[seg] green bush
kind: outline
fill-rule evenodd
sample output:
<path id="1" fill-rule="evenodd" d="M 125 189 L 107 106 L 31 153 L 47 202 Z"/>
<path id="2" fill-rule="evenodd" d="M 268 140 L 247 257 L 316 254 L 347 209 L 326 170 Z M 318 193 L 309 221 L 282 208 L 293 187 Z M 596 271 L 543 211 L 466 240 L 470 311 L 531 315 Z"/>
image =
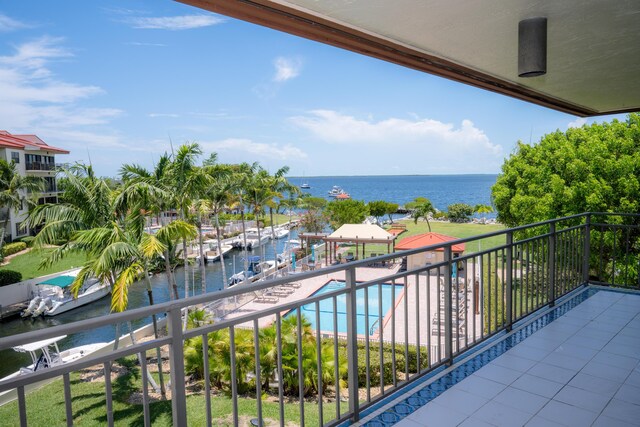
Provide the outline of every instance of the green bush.
<path id="1" fill-rule="evenodd" d="M 376 387 L 380 386 L 380 364 L 379 343 L 374 341 L 370 341 L 369 354 L 369 381 L 370 387 Z M 392 344 L 383 344 L 383 377 L 385 386 L 393 385 L 393 372 L 394 366 L 393 361 L 392 348 Z M 405 379 L 406 362 L 405 357 L 405 349 L 404 345 L 399 344 L 395 346 L 395 359 L 396 379 L 399 381 Z M 358 381 L 360 388 L 366 385 L 366 376 L 367 372 L 366 363 L 366 347 L 364 343 L 358 342 Z M 409 361 L 409 372 L 412 374 L 416 373 L 417 369 L 416 345 L 410 345 L 408 349 Z M 420 365 L 423 370 L 428 368 L 428 353 L 426 349 L 422 348 L 420 352 Z M 340 345 L 340 357 L 346 358 L 346 345 Z M 344 380 L 348 380 L 345 375 Z"/>
<path id="2" fill-rule="evenodd" d="M 22 274 L 19 272 L 11 270 L 0 270 L 0 287 L 8 285 L 22 281 Z"/>
<path id="3" fill-rule="evenodd" d="M 31 247 L 35 238 L 34 236 L 26 236 L 26 237 L 19 239 L 19 241 L 24 243 L 28 246 L 26 247 Z"/>
<path id="4" fill-rule="evenodd" d="M 15 243 L 6 244 L 3 248 L 3 256 L 8 256 L 14 254 L 23 250 L 27 248 L 27 244 L 23 242 L 13 242 Z"/>

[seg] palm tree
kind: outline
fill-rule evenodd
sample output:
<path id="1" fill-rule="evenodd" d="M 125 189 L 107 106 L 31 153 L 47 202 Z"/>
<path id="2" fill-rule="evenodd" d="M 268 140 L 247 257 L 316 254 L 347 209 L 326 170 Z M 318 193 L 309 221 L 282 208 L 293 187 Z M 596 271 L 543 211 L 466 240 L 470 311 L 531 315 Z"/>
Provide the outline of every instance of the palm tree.
<path id="1" fill-rule="evenodd" d="M 52 265 L 74 249 L 72 238 L 78 231 L 104 226 L 115 219 L 114 192 L 104 179 L 96 177 L 90 165 L 77 164 L 61 170 L 63 177 L 60 181 L 61 185 L 64 189 L 64 193 L 61 197 L 61 203 L 37 205 L 29 214 L 25 222 L 29 228 L 41 227 L 33 242 L 33 248 L 38 249 L 53 245 L 57 245 L 61 240 L 66 242 L 58 246 L 45 257 L 41 263 L 42 266 Z"/>
<path id="2" fill-rule="evenodd" d="M 289 183 L 285 177 L 289 170 L 288 166 L 284 166 L 277 171 L 274 175 L 268 178 L 268 186 L 271 190 L 271 198 L 267 203 L 269 210 L 271 226 L 273 250 L 275 255 L 275 270 L 278 271 L 278 256 L 276 246 L 273 212 L 274 208 L 277 210 L 279 203 L 276 203 L 275 199 L 282 200 L 284 192 L 300 192 L 299 188 Z"/>
<path id="3" fill-rule="evenodd" d="M 200 146 L 196 143 L 182 144 L 178 149 L 169 167 L 170 187 L 179 212 L 180 218 L 186 221 L 188 217 L 188 210 L 193 201 L 206 186 L 206 176 L 196 164 L 196 160 L 202 153 Z M 185 237 L 183 240 L 183 258 L 185 274 L 185 297 L 189 296 L 188 258 L 187 255 L 187 241 Z"/>
<path id="4" fill-rule="evenodd" d="M 270 177 L 267 171 L 259 167 L 259 170 L 253 175 L 248 183 L 248 191 L 250 195 L 248 203 L 252 208 L 256 220 L 258 235 L 258 240 L 261 241 L 260 216 L 265 213 L 265 207 L 273 198 L 273 192 L 269 186 L 270 182 Z M 261 259 L 264 260 L 264 247 L 260 242 Z"/>
<path id="5" fill-rule="evenodd" d="M 416 225 L 420 218 L 424 219 L 427 223 L 429 231 L 431 233 L 431 229 L 429 221 L 429 216 L 433 213 L 434 209 L 433 205 L 428 199 L 424 198 L 420 198 L 420 202 L 415 205 L 412 215 L 413 220 Z"/>
<path id="6" fill-rule="evenodd" d="M 33 176 L 23 176 L 19 174 L 13 161 L 9 163 L 3 159 L 0 159 L 0 208 L 4 210 L 18 212 L 25 204 L 30 205 L 34 204 L 28 196 L 30 192 L 41 192 L 44 186 L 44 182 L 42 178 Z M 4 219 L 0 236 L 0 254 L 4 241 L 6 229 L 10 216 L 8 211 L 5 219 Z"/>
<path id="7" fill-rule="evenodd" d="M 223 165 L 209 164 L 206 168 L 206 172 L 211 176 L 210 185 L 205 191 L 205 196 L 209 202 L 209 206 L 215 218 L 216 236 L 217 244 L 220 260 L 222 272 L 224 289 L 227 287 L 227 280 L 226 268 L 222 251 L 222 247 L 219 216 L 225 207 L 229 205 L 232 199 L 232 193 L 233 185 L 230 180 L 232 169 L 227 165 Z"/>
<path id="8" fill-rule="evenodd" d="M 163 226 L 167 225 L 165 212 L 173 205 L 173 195 L 168 184 L 169 176 L 170 157 L 165 153 L 159 160 L 151 172 L 138 165 L 124 164 L 119 172 L 125 185 L 118 202 L 122 210 L 127 210 L 126 206 L 134 204 L 147 214 L 156 216 L 158 225 Z M 175 299 L 179 298 L 175 276 L 171 260 L 175 257 L 176 244 L 174 240 L 169 240 L 175 236 L 168 235 L 169 239 L 162 240 L 165 247 L 163 256 L 170 298 Z"/>
<path id="9" fill-rule="evenodd" d="M 252 178 L 259 166 L 257 163 L 250 165 L 246 163 L 243 163 L 239 165 L 235 165 L 231 180 L 233 184 L 232 191 L 234 198 L 234 205 L 240 210 L 244 248 L 244 271 L 248 272 L 248 257 L 246 235 L 245 208 L 245 203 L 247 203 L 248 195 L 247 195 Z M 248 280 L 248 274 L 245 273 L 245 284 Z"/>

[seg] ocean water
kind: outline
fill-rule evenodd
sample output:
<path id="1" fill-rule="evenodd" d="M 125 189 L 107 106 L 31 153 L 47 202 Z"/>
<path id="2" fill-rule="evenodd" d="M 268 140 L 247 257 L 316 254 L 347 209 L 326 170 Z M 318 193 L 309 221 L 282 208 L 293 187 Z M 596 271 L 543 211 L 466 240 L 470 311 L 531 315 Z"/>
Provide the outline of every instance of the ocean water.
<path id="1" fill-rule="evenodd" d="M 497 175 L 408 175 L 404 176 L 346 176 L 324 177 L 295 177 L 288 179 L 291 183 L 299 185 L 306 181 L 311 187 L 302 191 L 318 197 L 327 197 L 327 193 L 335 185 L 342 187 L 354 199 L 368 202 L 376 200 L 384 200 L 402 205 L 413 200 L 417 197 L 427 197 L 437 209 L 444 211 L 450 205 L 454 203 L 465 203 L 473 206 L 479 204 L 491 205 L 491 187 L 496 181 Z"/>

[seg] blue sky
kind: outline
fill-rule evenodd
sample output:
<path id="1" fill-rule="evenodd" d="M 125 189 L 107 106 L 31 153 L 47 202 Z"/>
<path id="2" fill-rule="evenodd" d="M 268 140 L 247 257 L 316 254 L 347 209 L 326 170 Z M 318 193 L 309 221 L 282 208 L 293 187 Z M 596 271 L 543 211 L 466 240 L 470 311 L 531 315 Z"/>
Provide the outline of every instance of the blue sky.
<path id="1" fill-rule="evenodd" d="M 271 171 L 288 164 L 291 176 L 421 174 L 498 173 L 504 158 L 510 154 L 518 140 L 535 142 L 546 133 L 596 121 L 611 120 L 609 116 L 586 120 L 377 60 L 166 0 L 132 1 L 40 0 L 18 1 L 0 0 L 0 128 L 13 133 L 35 133 L 50 144 L 71 150 L 59 160 L 92 162 L 99 175 L 114 176 L 123 163 L 137 163 L 150 168 L 161 154 L 186 141 L 199 142 L 206 153 L 217 152 L 221 162 L 258 162 Z"/>

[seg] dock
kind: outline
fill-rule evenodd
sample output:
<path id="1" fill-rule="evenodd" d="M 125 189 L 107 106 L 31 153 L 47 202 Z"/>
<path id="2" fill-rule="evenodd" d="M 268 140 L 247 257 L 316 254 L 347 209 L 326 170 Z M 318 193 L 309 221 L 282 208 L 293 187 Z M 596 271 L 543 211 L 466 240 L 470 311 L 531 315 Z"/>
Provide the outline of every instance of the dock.
<path id="1" fill-rule="evenodd" d="M 9 306 L 4 306 L 0 305 L 0 321 L 12 318 L 19 315 L 23 310 L 27 308 L 28 304 L 28 300 L 27 302 L 23 302 L 14 304 Z"/>

